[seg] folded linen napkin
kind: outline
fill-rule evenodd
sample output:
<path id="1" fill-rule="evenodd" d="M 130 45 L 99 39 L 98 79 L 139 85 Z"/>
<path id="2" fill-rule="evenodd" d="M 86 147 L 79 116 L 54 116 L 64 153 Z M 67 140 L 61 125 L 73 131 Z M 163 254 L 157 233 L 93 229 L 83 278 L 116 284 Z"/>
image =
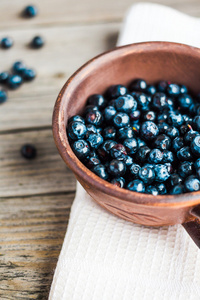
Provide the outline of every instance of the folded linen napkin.
<path id="1" fill-rule="evenodd" d="M 70 220 L 52 283 L 49 300 L 124 300 L 139 299 L 156 300 L 160 299 L 175 300 L 195 300 L 200 299 L 200 251 L 188 235 L 181 225 L 159 228 L 147 227 L 131 223 L 114 216 L 98 206 L 78 183 L 76 196 L 71 211 Z M 141 3 L 132 6 L 124 21 L 117 45 L 122 45 L 134 42 L 151 41 L 169 41 L 178 42 L 200 47 L 200 20 L 185 15 L 170 8 L 155 4 Z"/>

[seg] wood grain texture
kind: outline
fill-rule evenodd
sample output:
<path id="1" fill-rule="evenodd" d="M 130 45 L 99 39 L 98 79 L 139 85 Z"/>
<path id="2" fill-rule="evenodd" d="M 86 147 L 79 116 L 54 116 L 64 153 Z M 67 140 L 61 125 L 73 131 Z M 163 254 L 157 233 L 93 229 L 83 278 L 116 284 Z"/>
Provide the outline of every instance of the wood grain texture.
<path id="1" fill-rule="evenodd" d="M 61 159 L 54 144 L 51 130 L 40 130 L 38 131 L 17 133 L 13 134 L 0 135 L 0 171 L 1 169 L 0 178 L 0 197 L 21 196 L 49 193 L 75 191 L 75 179 L 72 173 L 65 165 Z M 36 146 L 38 153 L 37 157 L 32 160 L 28 160 L 22 157 L 20 153 L 20 147 L 26 143 L 31 143 Z"/>
<path id="2" fill-rule="evenodd" d="M 63 239 L 66 231 L 70 208 L 74 196 L 73 192 L 66 195 L 58 195 L 31 197 L 4 199 L 0 199 L 0 299 L 47 299 L 50 285 Z"/>

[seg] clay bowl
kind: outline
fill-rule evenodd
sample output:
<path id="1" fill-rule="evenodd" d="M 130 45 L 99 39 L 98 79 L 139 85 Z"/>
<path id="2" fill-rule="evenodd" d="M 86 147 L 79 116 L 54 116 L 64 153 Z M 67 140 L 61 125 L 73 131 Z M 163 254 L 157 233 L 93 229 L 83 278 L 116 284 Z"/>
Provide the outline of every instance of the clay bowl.
<path id="1" fill-rule="evenodd" d="M 145 225 L 156 226 L 179 224 L 183 224 L 198 245 L 200 245 L 200 227 L 197 220 L 200 216 L 200 192 L 188 193 L 177 195 L 167 195 L 154 196 L 141 193 L 132 192 L 125 189 L 121 189 L 101 179 L 84 166 L 75 155 L 70 147 L 66 132 L 66 127 L 68 119 L 75 114 L 81 114 L 86 103 L 88 96 L 94 93 L 103 93 L 111 84 L 122 84 L 126 85 L 135 78 L 143 78 L 149 83 L 154 83 L 160 80 L 168 80 L 186 85 L 195 93 L 200 92 L 200 49 L 180 44 L 165 42 L 147 42 L 119 47 L 95 57 L 83 66 L 76 72 L 72 76 L 66 83 L 59 94 L 55 106 L 53 116 L 53 132 L 56 145 L 63 159 L 68 166 L 74 173 L 77 179 L 94 200 L 110 212 L 122 218 L 132 222 Z"/>

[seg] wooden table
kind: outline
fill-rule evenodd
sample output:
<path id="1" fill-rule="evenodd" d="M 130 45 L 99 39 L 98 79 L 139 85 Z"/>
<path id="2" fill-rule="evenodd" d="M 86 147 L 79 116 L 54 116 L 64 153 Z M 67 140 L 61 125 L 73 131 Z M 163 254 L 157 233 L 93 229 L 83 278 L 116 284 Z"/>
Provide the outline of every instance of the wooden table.
<path id="1" fill-rule="evenodd" d="M 21 10 L 28 4 L 26 0 L 0 0 L 0 37 L 12 36 L 15 42 L 14 47 L 8 51 L 0 50 L 0 71 L 8 70 L 14 61 L 21 60 L 38 71 L 38 75 L 35 81 L 24 85 L 18 90 L 9 92 L 9 100 L 0 107 L 0 198 L 0 299 L 47 299 L 54 271 L 65 233 L 75 190 L 75 180 L 72 174 L 62 161 L 54 145 L 51 128 L 51 119 L 53 107 L 57 94 L 68 77 L 81 65 L 90 58 L 114 46 L 117 38 L 122 18 L 128 8 L 135 0 L 54 0 L 38 0 L 30 1 L 39 7 L 39 15 L 35 18 L 26 20 L 20 17 Z M 200 16 L 200 2 L 196 0 L 160 0 L 159 3 L 168 5 L 195 16 Z M 33 143 L 37 147 L 38 155 L 36 159 L 29 161 L 20 156 L 20 147 L 26 143 Z M 40 33 L 46 40 L 46 46 L 40 50 L 30 50 L 28 45 L 32 37 Z"/>

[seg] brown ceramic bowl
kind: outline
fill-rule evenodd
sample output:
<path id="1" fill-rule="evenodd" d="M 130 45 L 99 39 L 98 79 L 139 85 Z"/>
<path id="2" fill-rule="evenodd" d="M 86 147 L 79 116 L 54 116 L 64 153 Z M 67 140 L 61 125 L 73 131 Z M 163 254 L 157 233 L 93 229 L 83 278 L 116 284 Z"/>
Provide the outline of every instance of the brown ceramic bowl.
<path id="1" fill-rule="evenodd" d="M 156 226 L 179 224 L 183 224 L 186 229 L 192 236 L 196 243 L 200 245 L 200 231 L 198 223 L 200 208 L 200 192 L 187 193 L 179 195 L 164 195 L 154 196 L 146 194 L 133 192 L 125 189 L 121 189 L 101 179 L 84 166 L 75 155 L 70 147 L 66 132 L 66 127 L 68 119 L 75 114 L 81 114 L 86 103 L 88 96 L 94 93 L 103 93 L 111 84 L 122 84 L 126 85 L 135 78 L 143 78 L 149 83 L 154 83 L 160 80 L 168 80 L 186 85 L 195 93 L 200 92 L 200 49 L 180 44 L 165 42 L 150 42 L 146 43 L 133 44 L 116 48 L 100 55 L 91 60 L 83 66 L 76 72 L 72 76 L 66 83 L 59 94 L 55 105 L 53 117 L 53 131 L 55 142 L 62 158 L 68 166 L 74 173 L 77 179 L 96 202 L 109 211 L 118 216 L 132 222 L 145 225 Z"/>

